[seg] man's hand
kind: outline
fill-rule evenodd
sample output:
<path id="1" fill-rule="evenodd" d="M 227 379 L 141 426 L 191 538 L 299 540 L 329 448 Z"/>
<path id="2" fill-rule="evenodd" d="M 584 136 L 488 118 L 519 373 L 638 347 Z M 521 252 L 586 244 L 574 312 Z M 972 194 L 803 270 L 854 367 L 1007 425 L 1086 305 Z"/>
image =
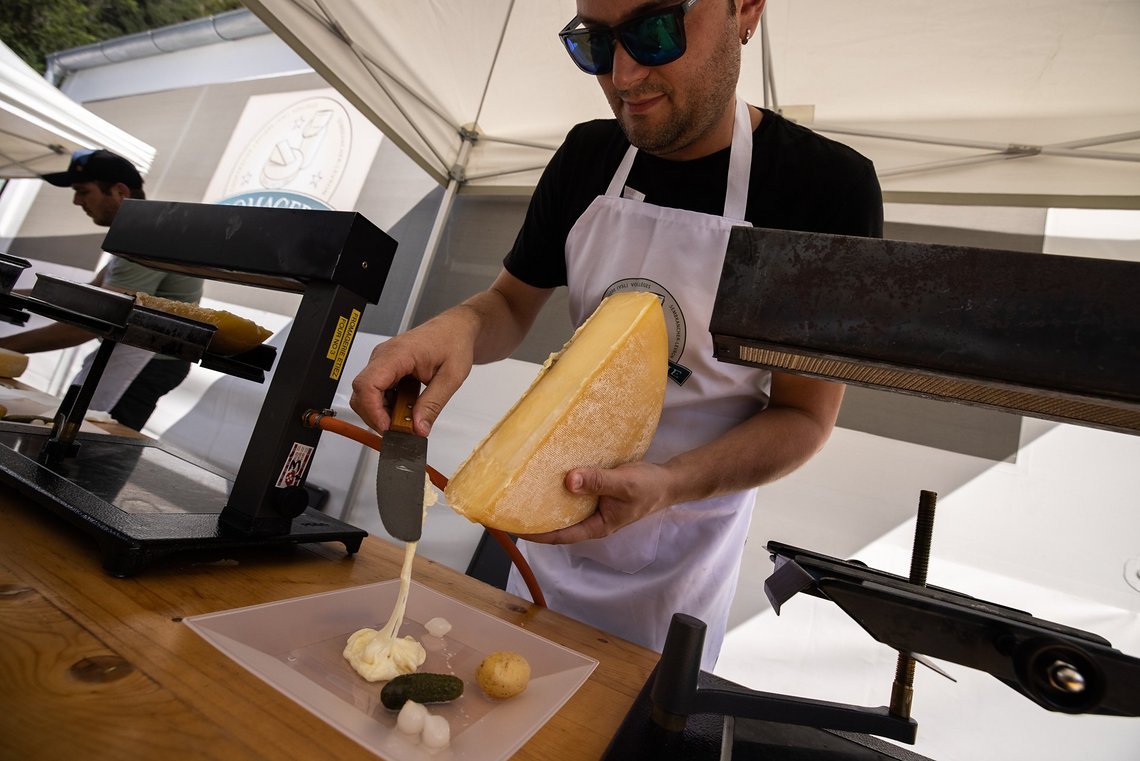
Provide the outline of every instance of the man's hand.
<path id="1" fill-rule="evenodd" d="M 565 486 L 572 493 L 578 495 L 595 495 L 599 498 L 597 510 L 581 522 L 560 530 L 520 537 L 530 541 L 551 544 L 565 544 L 604 537 L 673 503 L 670 494 L 671 474 L 662 466 L 641 461 L 620 465 L 614 469 L 580 468 L 569 471 L 565 478 Z"/>
<path id="2" fill-rule="evenodd" d="M 489 362 L 506 357 L 518 346 L 553 289 L 534 288 L 502 271 L 490 287 L 414 329 L 384 342 L 375 348 L 365 369 L 353 380 L 350 406 L 373 430 L 384 431 L 391 425 L 384 403 L 384 392 L 394 387 L 405 376 L 411 375 L 426 384 L 413 409 L 413 427 L 416 434 L 426 436 L 443 408 L 470 373 L 473 364 Z"/>
<path id="3" fill-rule="evenodd" d="M 413 409 L 413 429 L 417 435 L 426 436 L 443 408 L 469 374 L 473 363 L 472 340 L 462 338 L 470 332 L 463 330 L 458 319 L 447 313 L 417 328 L 381 343 L 372 351 L 368 365 L 353 379 L 350 406 L 373 430 L 384 431 L 390 427 L 390 418 L 384 403 L 384 392 L 395 387 L 404 376 L 412 375 L 426 384 Z"/>

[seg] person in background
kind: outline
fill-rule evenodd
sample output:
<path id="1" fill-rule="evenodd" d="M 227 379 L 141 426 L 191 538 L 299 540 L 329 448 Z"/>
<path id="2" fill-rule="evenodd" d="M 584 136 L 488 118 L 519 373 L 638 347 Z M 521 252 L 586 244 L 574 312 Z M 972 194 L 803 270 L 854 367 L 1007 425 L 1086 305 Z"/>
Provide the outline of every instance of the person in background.
<path id="1" fill-rule="evenodd" d="M 423 436 L 475 364 L 506 358 L 520 342 L 555 288 L 568 286 L 572 321 L 579 326 L 607 295 L 636 280 L 661 297 L 675 344 L 664 409 L 655 439 L 643 460 L 611 469 L 577 468 L 566 473 L 564 484 L 571 493 L 597 496 L 597 511 L 574 526 L 519 541 L 551 608 L 653 649 L 661 650 L 673 612 L 685 612 L 708 624 L 702 666 L 711 671 L 722 643 L 758 487 L 793 472 L 821 449 L 832 431 L 844 393 L 843 385 L 714 361 L 709 323 L 731 226 L 739 225 L 875 237 L 882 235 L 882 196 L 872 162 L 850 149 L 736 97 L 742 49 L 757 31 L 764 0 L 687 0 L 677 3 L 630 0 L 578 0 L 578 14 L 558 35 L 576 66 L 597 80 L 617 119 L 586 122 L 573 128 L 543 173 L 505 267 L 488 290 L 377 347 L 353 384 L 352 408 L 379 431 L 390 425 L 382 394 L 408 374 L 427 384 L 413 411 L 415 431 Z M 528 596 L 514 569 L 507 590 Z"/>
<path id="2" fill-rule="evenodd" d="M 117 422 L 140 431 L 155 409 L 160 398 L 178 386 L 189 373 L 189 362 L 120 344 L 112 355 L 89 406 L 91 410 L 107 411 Z M 129 198 L 145 199 L 142 177 L 130 161 L 108 150 L 79 150 L 73 154 L 67 171 L 41 176 L 49 184 L 73 189 L 73 203 L 81 207 L 97 226 L 110 227 L 123 201 Z M 122 258 L 113 256 L 96 274 L 89 284 L 127 294 L 142 293 L 197 304 L 203 293 L 203 280 L 188 275 L 152 269 Z M 79 326 L 56 322 L 51 324 L 0 338 L 0 347 L 24 353 L 51 351 L 77 346 L 96 337 Z M 93 357 L 92 351 L 74 382 L 81 382 Z"/>

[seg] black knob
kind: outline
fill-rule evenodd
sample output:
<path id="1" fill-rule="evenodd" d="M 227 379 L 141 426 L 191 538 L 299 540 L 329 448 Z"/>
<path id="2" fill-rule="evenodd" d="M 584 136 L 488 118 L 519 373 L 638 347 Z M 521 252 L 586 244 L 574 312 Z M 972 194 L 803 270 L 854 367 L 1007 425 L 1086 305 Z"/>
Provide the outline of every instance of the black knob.
<path id="1" fill-rule="evenodd" d="M 273 508 L 279 514 L 288 518 L 294 518 L 305 512 L 309 503 L 309 495 L 304 486 L 299 485 L 276 489 L 273 498 Z"/>

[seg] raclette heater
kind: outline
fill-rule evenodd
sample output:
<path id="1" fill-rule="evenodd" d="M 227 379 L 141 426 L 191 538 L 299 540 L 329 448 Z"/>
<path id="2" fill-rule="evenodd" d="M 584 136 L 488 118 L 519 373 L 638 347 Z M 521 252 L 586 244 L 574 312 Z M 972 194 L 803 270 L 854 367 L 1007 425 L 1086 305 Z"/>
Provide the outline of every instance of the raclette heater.
<path id="1" fill-rule="evenodd" d="M 223 281 L 302 294 L 297 313 L 279 358 L 274 347 L 263 345 L 238 356 L 220 356 L 209 351 L 214 326 L 140 307 L 130 296 L 40 276 L 29 297 L 0 292 L 0 306 L 18 314 L 23 310 L 84 327 L 102 339 L 87 380 L 69 390 L 51 428 L 0 423 L 0 476 L 23 494 L 68 519 L 97 538 L 106 572 L 120 577 L 134 574 L 156 558 L 176 552 L 203 551 L 214 555 L 245 547 L 290 545 L 312 542 L 341 542 L 350 554 L 358 550 L 367 533 L 310 507 L 306 480 L 321 432 L 302 423 L 305 410 L 330 408 L 365 304 L 378 302 L 396 249 L 396 242 L 358 213 L 130 200 L 123 204 L 103 243 L 104 250 L 147 266 Z M 256 382 L 277 362 L 245 454 L 233 476 L 147 439 L 80 433 L 79 428 L 103 366 L 119 342 L 177 357 Z"/>
<path id="2" fill-rule="evenodd" d="M 1127 433 L 1140 433 L 1140 263 L 739 227 L 732 230 L 710 325 L 718 360 Z M 918 725 L 910 716 L 915 661 L 933 667 L 926 655 L 984 671 L 1049 711 L 1140 717 L 1140 660 L 1122 653 L 1098 635 L 1040 619 L 1022 611 L 925 584 L 937 494 L 920 494 L 910 575 L 903 577 L 772 541 L 766 545 L 776 565 L 764 588 L 774 608 L 800 592 L 832 601 L 877 640 L 900 652 L 889 706 L 863 707 L 754 691 L 699 670 L 705 622 L 679 613 L 673 617 L 661 659 L 607 751 L 606 759 L 750 759 L 754 758 L 917 759 L 922 758 L 879 737 L 914 744 Z"/>

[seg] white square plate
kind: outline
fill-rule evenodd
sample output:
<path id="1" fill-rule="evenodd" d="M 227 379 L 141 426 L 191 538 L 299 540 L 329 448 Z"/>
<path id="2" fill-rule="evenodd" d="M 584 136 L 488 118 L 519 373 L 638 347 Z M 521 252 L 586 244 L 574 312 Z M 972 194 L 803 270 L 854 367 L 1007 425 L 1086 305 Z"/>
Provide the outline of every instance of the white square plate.
<path id="1" fill-rule="evenodd" d="M 412 635 L 424 645 L 428 657 L 420 672 L 451 673 L 464 680 L 464 695 L 453 703 L 428 705 L 429 712 L 447 717 L 451 730 L 451 745 L 437 752 L 421 746 L 417 737 L 395 730 L 396 713 L 383 708 L 378 697 L 383 683 L 369 683 L 358 675 L 341 655 L 349 635 L 361 628 L 381 628 L 387 621 L 397 598 L 399 580 L 390 581 L 188 618 L 184 622 L 223 653 L 386 761 L 496 761 L 509 758 L 573 695 L 597 666 L 597 661 L 436 592 L 413 581 L 401 636 Z M 473 679 L 477 666 L 488 653 L 509 649 L 524 655 L 533 671 L 526 691 L 512 699 L 497 702 L 484 696 Z M 429 635 L 422 624 L 437 616 L 449 620 L 453 629 L 441 639 Z"/>

